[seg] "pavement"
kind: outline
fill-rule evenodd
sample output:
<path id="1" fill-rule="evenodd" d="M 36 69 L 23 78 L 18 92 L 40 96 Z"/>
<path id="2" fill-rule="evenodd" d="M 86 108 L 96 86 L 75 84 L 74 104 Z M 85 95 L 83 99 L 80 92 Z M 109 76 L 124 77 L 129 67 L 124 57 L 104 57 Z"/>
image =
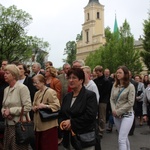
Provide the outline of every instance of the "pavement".
<path id="1" fill-rule="evenodd" d="M 143 125 L 144 126 L 139 126 L 137 122 L 136 124 L 135 131 L 134 130 L 134 135 L 130 136 L 129 137 L 130 144 L 131 148 L 131 150 L 150 150 L 150 129 L 145 122 Z M 104 133 L 103 138 L 101 140 L 101 150 L 118 150 L 118 144 L 117 142 L 118 134 L 115 127 L 114 127 L 112 132 L 110 133 Z M 60 145 L 58 149 L 59 150 L 64 150 L 62 145 Z"/>

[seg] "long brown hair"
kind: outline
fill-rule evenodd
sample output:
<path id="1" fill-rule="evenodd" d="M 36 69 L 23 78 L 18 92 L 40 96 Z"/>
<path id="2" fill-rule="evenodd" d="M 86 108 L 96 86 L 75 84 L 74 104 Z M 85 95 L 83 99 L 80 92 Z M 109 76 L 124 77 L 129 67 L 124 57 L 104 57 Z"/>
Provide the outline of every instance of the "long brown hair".
<path id="1" fill-rule="evenodd" d="M 120 69 L 122 69 L 124 73 L 123 84 L 123 85 L 125 88 L 128 87 L 129 83 L 130 83 L 129 76 L 129 71 L 127 67 L 125 66 L 119 66 L 117 70 Z M 116 88 L 119 84 L 120 86 L 120 80 L 117 79 L 117 77 L 116 75 L 115 86 Z"/>

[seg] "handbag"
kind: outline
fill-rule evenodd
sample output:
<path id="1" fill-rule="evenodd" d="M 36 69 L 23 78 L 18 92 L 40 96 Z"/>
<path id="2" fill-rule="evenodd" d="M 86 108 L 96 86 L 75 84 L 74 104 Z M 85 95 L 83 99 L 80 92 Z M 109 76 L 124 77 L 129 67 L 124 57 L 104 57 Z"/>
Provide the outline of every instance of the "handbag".
<path id="1" fill-rule="evenodd" d="M 81 150 L 80 149 L 82 150 L 82 148 L 91 147 L 89 146 L 94 146 L 96 143 L 96 135 L 95 131 L 87 132 L 89 133 L 78 134 L 76 135 L 71 129 L 71 143 L 73 147 L 77 150 Z"/>
<path id="2" fill-rule="evenodd" d="M 59 115 L 59 111 L 54 112 L 53 113 L 51 109 L 40 109 L 39 112 L 39 116 L 40 114 L 41 121 L 45 122 L 48 121 L 55 119 L 57 119 Z"/>
<path id="3" fill-rule="evenodd" d="M 23 117 L 24 107 L 23 105 L 21 110 L 20 117 L 20 118 L 18 122 L 16 123 L 15 124 L 15 130 L 16 140 L 16 144 L 26 144 L 30 143 L 30 140 L 34 138 L 34 123 L 30 120 L 29 119 L 26 113 L 26 116 L 25 114 L 26 120 L 27 121 L 23 121 Z"/>
<path id="4" fill-rule="evenodd" d="M 44 109 L 39 109 L 39 114 L 42 122 L 46 122 L 54 119 L 57 119 L 59 115 L 59 110 L 55 112 L 52 112 L 52 110 L 48 108 L 49 109 L 45 108 L 42 108 Z M 45 94 L 48 89 L 48 87 L 44 92 L 44 94 L 43 94 L 41 102 L 43 101 L 43 98 Z"/>

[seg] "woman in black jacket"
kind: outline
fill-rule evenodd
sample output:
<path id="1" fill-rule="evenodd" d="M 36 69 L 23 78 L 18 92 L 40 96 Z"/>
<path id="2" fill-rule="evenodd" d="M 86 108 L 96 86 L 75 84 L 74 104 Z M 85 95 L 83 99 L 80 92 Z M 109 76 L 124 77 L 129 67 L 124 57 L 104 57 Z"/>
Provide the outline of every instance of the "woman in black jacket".
<path id="1" fill-rule="evenodd" d="M 86 150 L 88 147 L 88 150 L 94 150 L 95 148 L 95 134 L 93 140 L 93 133 L 95 133 L 96 122 L 97 108 L 97 102 L 96 95 L 95 93 L 84 88 L 83 84 L 85 79 L 84 73 L 82 69 L 78 68 L 73 68 L 68 71 L 67 77 L 68 75 L 68 79 L 69 87 L 73 90 L 64 97 L 63 102 L 61 108 L 59 121 L 60 125 L 60 127 L 63 131 L 63 145 L 66 149 L 67 150 L 77 149 L 74 145 L 78 144 L 73 142 L 76 142 L 72 140 L 72 135 L 76 135 L 77 136 L 82 148 L 80 148 Z M 80 140 L 82 139 L 78 137 L 84 135 L 82 134 L 86 134 L 91 135 L 90 140 L 90 142 L 85 143 L 87 142 Z"/>

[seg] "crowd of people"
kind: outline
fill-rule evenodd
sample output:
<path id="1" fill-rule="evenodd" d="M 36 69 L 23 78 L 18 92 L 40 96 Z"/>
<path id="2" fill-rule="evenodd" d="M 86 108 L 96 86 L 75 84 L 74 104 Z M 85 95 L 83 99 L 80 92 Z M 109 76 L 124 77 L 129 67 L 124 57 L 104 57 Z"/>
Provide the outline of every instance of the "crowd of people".
<path id="1" fill-rule="evenodd" d="M 150 128 L 150 83 L 148 75 L 144 75 L 143 79 L 139 74 L 133 77 L 127 66 L 119 66 L 115 73 L 110 74 L 110 70 L 99 65 L 92 70 L 89 66 L 85 66 L 84 60 L 76 60 L 71 64 L 66 63 L 62 65 L 62 70 L 58 72 L 51 61 L 45 62 L 45 68 L 41 68 L 40 62 L 34 62 L 30 71 L 25 64 L 19 62 L 9 63 L 8 60 L 3 60 L 0 69 L 0 105 L 1 109 L 0 118 L 0 122 L 5 122 L 5 129 L 0 131 L 0 149 L 9 150 L 28 150 L 30 146 L 34 150 L 46 150 L 50 149 L 54 150 L 58 150 L 58 145 L 62 143 L 65 150 L 101 150 L 101 140 L 106 132 L 111 134 L 114 125 L 114 123 L 118 132 L 118 144 L 119 150 L 130 150 L 130 143 L 127 137 L 134 134 L 135 124 L 135 120 L 138 120 L 139 126 L 143 126 L 143 122 L 146 122 Z M 15 126 L 15 122 L 18 122 L 22 107 L 24 105 L 24 120 L 26 114 L 34 123 L 35 137 L 29 141 L 30 143 L 20 145 L 16 144 Z M 59 111 L 59 117 L 45 122 L 42 121 L 39 113 L 40 109 L 48 109 L 52 112 Z M 106 127 L 106 122 L 109 125 Z"/>

